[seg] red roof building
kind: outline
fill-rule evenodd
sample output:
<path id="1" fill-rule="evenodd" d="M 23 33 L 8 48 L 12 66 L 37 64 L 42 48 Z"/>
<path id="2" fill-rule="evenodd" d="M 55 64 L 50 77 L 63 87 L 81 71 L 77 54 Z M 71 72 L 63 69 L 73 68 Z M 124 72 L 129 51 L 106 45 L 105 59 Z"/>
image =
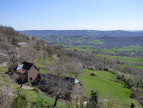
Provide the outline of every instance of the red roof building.
<path id="1" fill-rule="evenodd" d="M 39 82 L 40 80 L 39 70 L 34 64 L 34 63 L 25 62 L 24 60 L 23 64 L 18 64 L 16 73 L 19 75 L 18 81 L 22 83 L 30 82 L 35 83 Z"/>
<path id="2" fill-rule="evenodd" d="M 24 70 L 18 70 L 15 72 L 23 74 L 23 73 L 27 71 Z"/>

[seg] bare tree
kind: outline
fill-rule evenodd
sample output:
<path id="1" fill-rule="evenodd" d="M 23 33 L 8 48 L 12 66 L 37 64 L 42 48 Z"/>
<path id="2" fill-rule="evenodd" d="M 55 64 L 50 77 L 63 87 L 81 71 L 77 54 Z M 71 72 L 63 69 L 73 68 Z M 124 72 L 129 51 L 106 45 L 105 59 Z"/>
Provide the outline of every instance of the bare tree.
<path id="1" fill-rule="evenodd" d="M 65 62 L 62 60 L 56 60 L 54 65 L 48 65 L 47 69 L 49 74 L 50 73 L 51 73 L 55 75 L 57 77 L 53 77 L 53 79 L 51 75 L 50 79 L 52 80 L 47 79 L 48 85 L 51 86 L 49 85 L 54 86 L 52 85 L 56 86 L 57 89 L 54 90 L 55 93 L 53 94 L 57 95 L 55 97 L 55 101 L 53 106 L 54 108 L 57 104 L 58 99 L 61 98 L 62 94 L 63 94 L 62 89 L 61 85 L 62 87 L 63 85 L 62 78 L 63 74 L 65 74 L 67 70 L 66 71 Z"/>
<path id="2" fill-rule="evenodd" d="M 79 77 L 78 76 L 82 71 L 82 65 L 78 60 L 74 59 L 72 61 L 68 61 L 68 63 L 66 64 L 68 71 L 68 72 L 71 78 L 72 75 L 74 75 L 75 78 Z"/>
<path id="3" fill-rule="evenodd" d="M 17 94 L 17 91 L 15 90 L 13 85 L 11 84 L 10 86 L 10 84 L 5 82 L 0 79 L 0 104 L 1 108 L 10 108 L 11 103 L 13 99 L 13 96 L 14 98 Z"/>

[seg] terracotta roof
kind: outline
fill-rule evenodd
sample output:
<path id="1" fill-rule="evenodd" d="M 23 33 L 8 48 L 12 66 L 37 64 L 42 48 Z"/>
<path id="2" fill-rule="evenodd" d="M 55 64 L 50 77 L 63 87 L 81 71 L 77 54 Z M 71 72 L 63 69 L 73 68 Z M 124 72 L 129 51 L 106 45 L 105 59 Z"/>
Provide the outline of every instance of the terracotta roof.
<path id="1" fill-rule="evenodd" d="M 27 72 L 24 70 L 19 70 L 15 72 L 22 73 Z"/>

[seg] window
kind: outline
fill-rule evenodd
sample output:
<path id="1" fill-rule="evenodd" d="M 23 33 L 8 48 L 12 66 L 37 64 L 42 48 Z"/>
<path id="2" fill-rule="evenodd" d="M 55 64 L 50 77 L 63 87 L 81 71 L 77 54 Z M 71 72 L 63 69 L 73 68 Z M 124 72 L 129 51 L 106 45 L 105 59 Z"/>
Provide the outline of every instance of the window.
<path id="1" fill-rule="evenodd" d="M 30 81 L 32 81 L 32 78 L 30 78 Z"/>

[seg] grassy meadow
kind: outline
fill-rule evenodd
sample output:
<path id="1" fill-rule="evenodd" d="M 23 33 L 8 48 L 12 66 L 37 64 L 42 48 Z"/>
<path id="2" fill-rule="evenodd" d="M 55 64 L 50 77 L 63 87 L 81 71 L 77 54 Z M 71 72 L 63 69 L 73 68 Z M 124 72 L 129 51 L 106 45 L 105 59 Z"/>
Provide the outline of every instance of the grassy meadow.
<path id="1" fill-rule="evenodd" d="M 36 106 L 31 108 L 44 108 L 41 106 L 52 106 L 54 103 L 54 99 L 45 95 L 45 94 L 31 90 L 28 90 L 22 89 L 22 93 L 26 94 L 27 98 L 28 96 L 28 100 L 31 104 L 32 105 Z M 57 106 L 59 106 L 61 108 L 65 108 L 65 106 L 59 102 L 58 101 Z"/>
<path id="2" fill-rule="evenodd" d="M 122 62 L 123 62 L 127 63 L 131 65 L 131 64 L 140 63 L 142 64 L 143 63 L 143 59 L 139 58 L 128 57 L 122 56 L 113 56 L 100 54 L 96 54 L 99 56 L 106 57 L 110 59 L 116 61 L 114 60 L 118 59 Z"/>
<path id="3" fill-rule="evenodd" d="M 8 71 L 8 67 L 0 67 L 0 72 L 7 72 Z"/>
<path id="4" fill-rule="evenodd" d="M 80 74 L 79 79 L 83 84 L 83 94 L 86 96 L 90 96 L 91 89 L 92 90 L 94 90 L 98 92 L 100 97 L 107 100 L 108 101 L 114 104 L 124 104 L 126 106 L 127 104 L 127 106 L 131 104 L 131 102 L 135 102 L 134 100 L 130 98 L 131 92 L 132 91 L 123 84 L 119 83 L 115 81 L 115 75 L 109 72 L 103 71 L 96 71 L 97 75 L 98 76 L 90 76 L 90 75 L 92 71 L 90 70 L 83 70 L 83 72 L 84 73 Z M 124 107 L 123 105 L 122 107 Z"/>

